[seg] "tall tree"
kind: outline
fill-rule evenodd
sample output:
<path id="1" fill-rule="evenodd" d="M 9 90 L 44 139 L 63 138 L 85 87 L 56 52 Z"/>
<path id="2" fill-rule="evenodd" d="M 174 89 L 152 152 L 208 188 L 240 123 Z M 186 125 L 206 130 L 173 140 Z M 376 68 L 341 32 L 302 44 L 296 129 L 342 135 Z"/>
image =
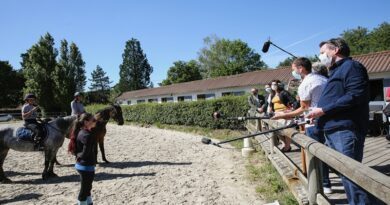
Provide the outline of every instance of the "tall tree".
<path id="1" fill-rule="evenodd" d="M 120 67 L 120 74 L 119 72 L 120 78 L 118 88 L 122 92 L 133 90 L 137 90 L 149 87 L 151 85 L 150 76 L 153 71 L 153 67 L 149 65 L 147 58 L 142 49 L 140 43 L 137 39 L 132 38 L 132 39 L 126 42 L 126 44 L 123 55 L 122 54 L 123 61 Z"/>
<path id="2" fill-rule="evenodd" d="M 30 92 L 35 93 L 38 97 L 38 101 L 43 111 L 51 111 L 58 110 L 58 106 L 53 102 L 55 98 L 54 91 L 55 83 L 52 78 L 53 71 L 54 71 L 57 63 L 56 60 L 58 53 L 57 49 L 54 46 L 54 40 L 52 36 L 47 32 L 44 37 L 41 36 L 37 44 L 33 45 L 27 52 L 22 54 L 22 61 L 21 63 L 23 71 L 24 76 L 26 80 L 24 91 L 26 93 Z"/>
<path id="3" fill-rule="evenodd" d="M 248 44 L 240 40 L 234 40 L 220 39 L 216 37 L 208 37 L 204 39 L 205 46 L 199 53 L 199 60 L 204 78 L 223 76 L 238 74 L 251 71 L 260 70 L 266 68 L 267 66 L 260 58 L 262 57 L 247 45 Z"/>
<path id="4" fill-rule="evenodd" d="M 84 90 L 84 88 L 86 84 L 85 66 L 85 62 L 83 60 L 82 55 L 79 49 L 76 44 L 72 42 L 70 46 L 70 52 L 69 59 L 71 70 L 75 71 L 74 72 L 74 77 L 76 85 L 76 90 L 74 91 L 83 92 Z"/>
<path id="5" fill-rule="evenodd" d="M 200 65 L 194 60 L 188 61 L 190 62 L 178 61 L 174 62 L 172 67 L 170 67 L 167 73 L 167 79 L 163 80 L 161 84 L 162 85 L 168 85 L 178 83 L 193 81 L 202 79 L 201 73 L 200 70 Z"/>
<path id="6" fill-rule="evenodd" d="M 56 99 L 56 103 L 60 105 L 62 111 L 70 111 L 69 102 L 73 99 L 73 95 L 76 89 L 75 76 L 75 72 L 73 68 L 70 64 L 69 52 L 69 48 L 67 40 L 61 40 L 60 53 L 60 57 L 57 65 L 53 74 L 53 78 L 55 82 L 55 88 L 56 90 L 55 95 Z"/>
<path id="7" fill-rule="evenodd" d="M 0 107 L 2 108 L 6 108 L 6 107 L 10 108 L 17 107 L 21 102 L 21 96 L 23 95 L 22 90 L 24 86 L 25 80 L 22 73 L 18 71 L 13 70 L 12 66 L 7 62 L 9 61 L 0 61 Z"/>
<path id="8" fill-rule="evenodd" d="M 110 85 L 112 82 L 110 81 L 108 76 L 106 76 L 106 73 L 98 64 L 96 68 L 91 74 L 92 79 L 88 79 L 91 81 L 91 86 L 88 88 L 92 91 L 98 91 L 105 92 L 110 91 Z"/>

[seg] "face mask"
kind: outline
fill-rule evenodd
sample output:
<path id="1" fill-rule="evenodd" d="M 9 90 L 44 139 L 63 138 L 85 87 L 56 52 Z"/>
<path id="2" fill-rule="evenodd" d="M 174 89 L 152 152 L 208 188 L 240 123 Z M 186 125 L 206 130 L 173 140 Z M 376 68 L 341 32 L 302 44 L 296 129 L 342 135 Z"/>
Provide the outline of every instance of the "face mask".
<path id="1" fill-rule="evenodd" d="M 271 89 L 275 91 L 277 90 L 277 85 L 271 85 Z"/>
<path id="2" fill-rule="evenodd" d="M 332 58 L 328 56 L 326 55 L 328 54 L 323 53 L 319 55 L 320 62 L 324 64 L 326 67 L 330 67 L 332 62 Z"/>
<path id="3" fill-rule="evenodd" d="M 271 89 L 272 88 L 268 87 L 264 90 L 268 93 L 271 93 Z"/>
<path id="4" fill-rule="evenodd" d="M 292 75 L 295 79 L 300 80 L 302 79 L 301 75 L 299 74 L 294 70 L 292 71 Z"/>

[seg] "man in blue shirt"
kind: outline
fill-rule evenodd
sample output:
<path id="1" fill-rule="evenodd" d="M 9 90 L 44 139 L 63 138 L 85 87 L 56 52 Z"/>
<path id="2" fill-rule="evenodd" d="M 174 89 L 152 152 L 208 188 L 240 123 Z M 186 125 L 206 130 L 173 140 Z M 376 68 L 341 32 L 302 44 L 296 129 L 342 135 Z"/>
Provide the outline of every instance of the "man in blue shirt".
<path id="1" fill-rule="evenodd" d="M 360 63 L 349 58 L 350 50 L 346 42 L 340 38 L 327 40 L 320 44 L 320 61 L 327 66 L 329 70 L 329 78 L 320 98 L 317 108 L 315 108 L 306 116 L 309 118 L 318 118 L 316 126 L 320 130 L 324 132 L 327 141 L 330 147 L 345 155 L 350 157 L 360 162 L 362 162 L 365 137 L 368 131 L 369 111 L 369 100 L 368 77 L 366 68 Z M 368 195 L 365 191 L 350 180 L 343 176 L 341 176 L 344 187 L 348 198 L 349 204 L 370 204 Z"/>

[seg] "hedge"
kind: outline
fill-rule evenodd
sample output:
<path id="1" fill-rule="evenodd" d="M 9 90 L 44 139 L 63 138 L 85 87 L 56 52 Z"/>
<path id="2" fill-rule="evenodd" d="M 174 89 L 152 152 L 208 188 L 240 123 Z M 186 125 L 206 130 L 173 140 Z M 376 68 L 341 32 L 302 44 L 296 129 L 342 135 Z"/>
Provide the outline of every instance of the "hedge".
<path id="1" fill-rule="evenodd" d="M 247 101 L 247 96 L 229 96 L 211 100 L 204 100 L 188 102 L 168 103 L 145 103 L 128 106 L 122 106 L 123 116 L 126 121 L 141 123 L 153 124 L 157 123 L 164 124 L 185 125 L 190 126 L 197 126 L 209 128 L 218 128 L 241 129 L 245 128 L 243 122 L 234 121 L 221 119 L 222 120 L 215 121 L 211 116 L 214 111 L 221 111 L 226 116 L 245 116 L 249 108 Z M 95 113 L 98 109 L 102 109 L 106 106 L 96 104 L 85 107 L 88 112 Z"/>

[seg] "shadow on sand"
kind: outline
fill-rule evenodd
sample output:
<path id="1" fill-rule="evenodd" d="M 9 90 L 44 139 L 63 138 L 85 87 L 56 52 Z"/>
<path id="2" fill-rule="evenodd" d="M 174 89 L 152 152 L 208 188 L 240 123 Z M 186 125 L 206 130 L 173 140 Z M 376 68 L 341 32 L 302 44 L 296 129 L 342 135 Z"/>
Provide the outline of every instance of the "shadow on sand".
<path id="1" fill-rule="evenodd" d="M 25 194 L 19 195 L 15 197 L 13 199 L 9 199 L 1 200 L 0 198 L 0 204 L 5 204 L 14 202 L 27 201 L 34 199 L 37 199 L 42 196 L 42 194 L 28 193 L 30 194 Z"/>
<path id="2" fill-rule="evenodd" d="M 102 163 L 98 165 L 101 167 L 119 168 L 121 169 L 134 167 L 133 168 L 137 167 L 150 166 L 164 165 L 171 166 L 192 165 L 192 162 L 168 162 L 142 161 L 133 161 L 135 162 L 130 161 L 128 162 L 120 162 Z"/>
<path id="3" fill-rule="evenodd" d="M 54 184 L 58 183 L 75 182 L 79 182 L 80 180 L 80 175 L 76 174 L 72 174 L 74 175 L 62 176 L 53 178 L 46 180 L 38 179 L 28 180 L 14 181 L 11 183 L 16 184 Z M 111 180 L 120 178 L 137 177 L 143 177 L 154 176 L 156 175 L 155 171 L 150 173 L 143 173 L 125 174 L 121 174 L 101 173 L 96 173 L 94 181 L 100 181 Z"/>

